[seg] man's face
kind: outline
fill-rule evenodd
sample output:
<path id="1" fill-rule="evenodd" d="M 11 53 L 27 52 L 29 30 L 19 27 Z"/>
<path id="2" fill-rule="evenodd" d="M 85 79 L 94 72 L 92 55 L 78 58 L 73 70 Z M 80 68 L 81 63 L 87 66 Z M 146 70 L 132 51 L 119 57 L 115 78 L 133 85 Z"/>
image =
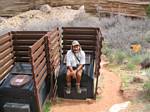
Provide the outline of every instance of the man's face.
<path id="1" fill-rule="evenodd" d="M 80 49 L 80 46 L 78 45 L 74 45 L 76 46 L 72 46 L 72 48 L 74 53 L 78 53 Z"/>

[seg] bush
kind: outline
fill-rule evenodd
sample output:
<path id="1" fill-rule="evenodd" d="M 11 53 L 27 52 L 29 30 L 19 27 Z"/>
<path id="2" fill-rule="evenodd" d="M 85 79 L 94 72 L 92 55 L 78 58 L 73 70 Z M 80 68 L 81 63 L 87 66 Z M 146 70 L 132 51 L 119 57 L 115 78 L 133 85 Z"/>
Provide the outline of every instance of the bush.
<path id="1" fill-rule="evenodd" d="M 118 64 L 122 64 L 124 60 L 127 56 L 127 54 L 126 53 L 121 51 L 122 50 L 117 50 L 115 53 L 114 61 Z"/>
<path id="2" fill-rule="evenodd" d="M 149 43 L 150 43 L 150 31 L 148 31 L 145 35 L 144 40 Z"/>
<path id="3" fill-rule="evenodd" d="M 141 62 L 143 57 L 141 56 L 143 55 L 135 55 L 131 57 L 131 62 L 135 65 L 139 65 Z"/>
<path id="4" fill-rule="evenodd" d="M 150 3 L 146 10 L 146 13 L 149 18 L 150 16 Z"/>
<path id="5" fill-rule="evenodd" d="M 129 62 L 126 66 L 127 69 L 130 70 L 134 70 L 136 67 L 136 65 L 131 62 Z"/>
<path id="6" fill-rule="evenodd" d="M 145 83 L 143 87 L 146 94 L 146 97 L 150 99 L 150 81 L 149 81 L 145 82 Z"/>

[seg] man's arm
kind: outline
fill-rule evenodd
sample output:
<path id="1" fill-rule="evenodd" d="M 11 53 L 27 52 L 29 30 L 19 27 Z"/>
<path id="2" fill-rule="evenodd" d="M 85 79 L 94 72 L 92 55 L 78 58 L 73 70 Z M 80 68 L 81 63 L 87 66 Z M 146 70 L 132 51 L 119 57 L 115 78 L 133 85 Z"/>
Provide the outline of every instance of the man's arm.
<path id="1" fill-rule="evenodd" d="M 74 71 L 72 67 L 71 66 L 67 66 L 67 69 L 71 70 L 69 71 L 72 72 Z"/>
<path id="2" fill-rule="evenodd" d="M 78 68 L 76 70 L 78 71 L 82 69 L 83 68 L 83 64 L 79 64 Z"/>

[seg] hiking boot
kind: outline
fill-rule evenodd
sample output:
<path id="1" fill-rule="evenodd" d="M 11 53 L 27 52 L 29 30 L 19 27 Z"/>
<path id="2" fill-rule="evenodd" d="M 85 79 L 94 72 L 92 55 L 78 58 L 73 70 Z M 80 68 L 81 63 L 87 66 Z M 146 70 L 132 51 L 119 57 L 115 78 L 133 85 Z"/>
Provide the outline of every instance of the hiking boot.
<path id="1" fill-rule="evenodd" d="M 80 94 L 81 94 L 81 90 L 80 86 L 77 86 L 77 93 Z"/>
<path id="2" fill-rule="evenodd" d="M 67 86 L 66 93 L 69 94 L 71 93 L 71 86 Z"/>

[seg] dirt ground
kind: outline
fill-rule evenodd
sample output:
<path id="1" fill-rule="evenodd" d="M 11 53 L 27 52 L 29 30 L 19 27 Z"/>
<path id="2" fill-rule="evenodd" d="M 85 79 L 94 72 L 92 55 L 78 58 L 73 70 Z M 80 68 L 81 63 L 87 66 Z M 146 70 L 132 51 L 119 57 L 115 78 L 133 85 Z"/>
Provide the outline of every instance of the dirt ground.
<path id="1" fill-rule="evenodd" d="M 53 106 L 52 105 L 51 112 L 76 112 L 74 111 L 79 112 L 108 112 L 108 110 L 113 104 L 120 103 L 124 102 L 124 100 L 120 94 L 119 90 L 120 90 L 121 83 L 121 79 L 115 74 L 108 70 L 104 67 L 101 68 L 102 74 L 103 81 L 102 79 L 103 86 L 102 89 L 102 94 L 98 96 L 96 101 L 80 101 L 64 100 L 59 101 L 54 105 Z M 101 83 L 102 82 L 99 82 L 99 87 Z"/>

